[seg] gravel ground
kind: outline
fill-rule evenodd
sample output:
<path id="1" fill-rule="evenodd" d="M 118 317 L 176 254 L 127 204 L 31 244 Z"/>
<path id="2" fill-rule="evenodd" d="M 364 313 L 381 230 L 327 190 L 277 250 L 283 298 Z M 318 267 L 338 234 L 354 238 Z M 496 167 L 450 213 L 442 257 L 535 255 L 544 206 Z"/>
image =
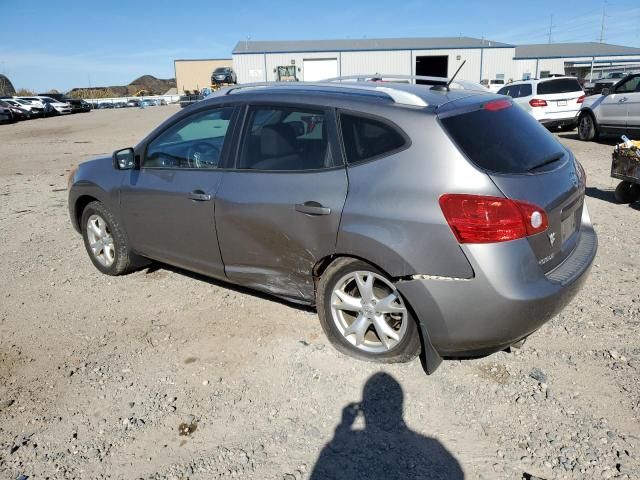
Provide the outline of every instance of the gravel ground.
<path id="1" fill-rule="evenodd" d="M 446 361 L 433 376 L 425 376 L 419 362 L 383 367 L 353 360 L 337 353 L 324 338 L 315 313 L 246 290 L 170 268 L 154 266 L 117 279 L 100 275 L 89 261 L 79 235 L 69 226 L 65 173 L 78 162 L 134 143 L 178 108 L 171 106 L 145 109 L 109 110 L 0 126 L 0 296 L 0 478 L 252 479 L 399 478 L 542 479 L 640 478 L 640 307 L 639 270 L 640 207 L 614 204 L 612 191 L 616 183 L 608 177 L 613 142 L 580 143 L 572 132 L 557 135 L 582 160 L 588 175 L 588 203 L 600 239 L 600 250 L 587 284 L 570 306 L 530 338 L 522 349 L 470 361 Z"/>

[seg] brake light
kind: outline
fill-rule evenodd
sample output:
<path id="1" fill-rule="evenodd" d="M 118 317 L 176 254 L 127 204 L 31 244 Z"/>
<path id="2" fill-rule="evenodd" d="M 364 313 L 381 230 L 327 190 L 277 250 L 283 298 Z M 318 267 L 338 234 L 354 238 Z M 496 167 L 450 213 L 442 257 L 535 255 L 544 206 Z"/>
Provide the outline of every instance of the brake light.
<path id="1" fill-rule="evenodd" d="M 586 95 L 582 95 L 577 99 L 577 103 L 581 104 L 582 103 L 584 102 L 585 96 Z"/>
<path id="2" fill-rule="evenodd" d="M 536 99 L 534 98 L 529 101 L 530 106 L 535 107 L 544 107 L 548 105 L 546 101 L 543 99 Z"/>
<path id="3" fill-rule="evenodd" d="M 504 99 L 500 99 L 502 100 L 497 100 L 491 101 L 487 103 L 484 105 L 484 109 L 490 111 L 497 111 L 502 110 L 506 108 L 508 108 L 512 105 L 511 101 Z"/>
<path id="4" fill-rule="evenodd" d="M 463 194 L 443 194 L 439 200 L 441 209 L 452 231 L 460 243 L 493 243 L 514 240 L 537 234 L 547 229 L 548 225 L 548 219 L 545 210 L 531 203 L 498 197 Z"/>

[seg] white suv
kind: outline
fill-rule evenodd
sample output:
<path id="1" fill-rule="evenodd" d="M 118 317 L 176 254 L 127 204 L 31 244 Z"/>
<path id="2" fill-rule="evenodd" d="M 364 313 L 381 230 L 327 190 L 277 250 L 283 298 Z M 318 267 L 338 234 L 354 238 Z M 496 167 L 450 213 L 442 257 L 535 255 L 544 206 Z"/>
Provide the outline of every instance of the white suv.
<path id="1" fill-rule="evenodd" d="M 633 74 L 622 79 L 610 89 L 604 88 L 601 94 L 588 97 L 583 104 L 578 121 L 578 129 L 579 139 L 587 141 L 594 140 L 600 133 L 626 134 L 632 137 L 640 136 L 640 74 Z"/>
<path id="2" fill-rule="evenodd" d="M 557 127 L 569 129 L 575 128 L 579 111 L 585 98 L 585 94 L 576 78 L 572 77 L 553 77 L 542 79 L 535 79 L 513 82 L 499 90 L 498 93 L 512 97 L 515 103 L 526 110 L 537 120 L 546 127 Z"/>

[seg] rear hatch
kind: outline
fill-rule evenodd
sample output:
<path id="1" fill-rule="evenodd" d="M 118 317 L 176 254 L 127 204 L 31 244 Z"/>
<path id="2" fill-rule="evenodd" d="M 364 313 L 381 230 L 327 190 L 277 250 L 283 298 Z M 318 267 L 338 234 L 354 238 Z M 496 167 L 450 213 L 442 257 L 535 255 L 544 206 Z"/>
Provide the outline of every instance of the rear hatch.
<path id="1" fill-rule="evenodd" d="M 545 113 L 553 114 L 557 113 L 576 112 L 580 109 L 582 100 L 584 99 L 584 93 L 577 79 L 573 78 L 558 78 L 541 81 L 537 84 L 537 91 L 533 99 L 540 99 L 546 101 L 546 106 L 540 107 Z"/>
<path id="2" fill-rule="evenodd" d="M 486 172 L 506 197 L 535 204 L 546 212 L 549 226 L 544 232 L 527 237 L 542 269 L 547 272 L 556 267 L 571 253 L 577 244 L 585 191 L 585 178 L 583 169 L 575 160 L 571 152 L 558 142 L 555 137 L 525 111 L 503 97 L 495 97 L 482 103 L 466 101 L 451 102 L 438 116 L 445 130 L 458 147 L 474 165 Z"/>

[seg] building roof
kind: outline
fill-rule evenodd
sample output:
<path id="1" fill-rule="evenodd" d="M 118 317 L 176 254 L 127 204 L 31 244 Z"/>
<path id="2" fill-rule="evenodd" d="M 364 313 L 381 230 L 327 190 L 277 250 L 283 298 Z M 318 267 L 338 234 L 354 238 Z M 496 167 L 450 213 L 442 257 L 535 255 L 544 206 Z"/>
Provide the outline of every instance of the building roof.
<path id="1" fill-rule="evenodd" d="M 580 42 L 578 43 L 532 44 L 516 46 L 516 50 L 515 59 L 556 58 L 579 57 L 610 56 L 640 55 L 640 48 L 622 46 L 603 43 L 591 42 Z"/>
<path id="2" fill-rule="evenodd" d="M 287 53 L 349 51 L 410 50 L 434 49 L 469 48 L 513 48 L 513 45 L 488 40 L 469 37 L 436 37 L 432 38 L 405 38 L 355 39 L 318 40 L 280 41 L 239 41 L 234 49 L 232 54 L 281 53 Z"/>

